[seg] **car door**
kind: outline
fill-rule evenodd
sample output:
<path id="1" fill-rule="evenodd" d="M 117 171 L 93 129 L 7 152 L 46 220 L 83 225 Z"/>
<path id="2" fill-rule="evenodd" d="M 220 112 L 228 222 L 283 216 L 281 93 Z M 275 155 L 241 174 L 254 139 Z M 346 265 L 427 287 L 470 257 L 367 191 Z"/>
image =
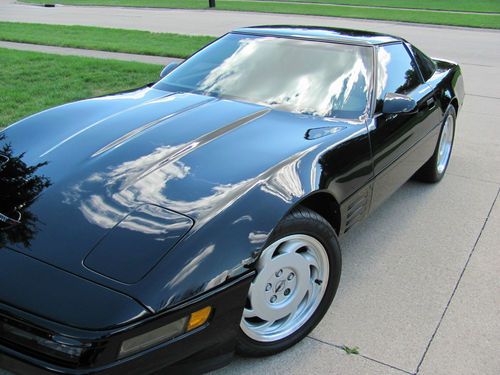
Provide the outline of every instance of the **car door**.
<path id="1" fill-rule="evenodd" d="M 370 133 L 375 181 L 373 186 L 372 209 L 376 207 L 413 175 L 416 170 L 431 156 L 433 149 L 430 142 L 422 148 L 421 142 L 431 131 L 436 126 L 433 114 L 436 109 L 436 104 L 433 90 L 425 82 L 413 58 L 403 43 L 395 43 L 376 47 L 376 54 L 377 65 L 376 74 L 376 102 L 374 118 Z M 384 97 L 390 93 L 394 93 L 406 95 L 414 99 L 417 104 L 415 111 L 408 113 L 388 114 L 382 113 L 382 109 Z"/>

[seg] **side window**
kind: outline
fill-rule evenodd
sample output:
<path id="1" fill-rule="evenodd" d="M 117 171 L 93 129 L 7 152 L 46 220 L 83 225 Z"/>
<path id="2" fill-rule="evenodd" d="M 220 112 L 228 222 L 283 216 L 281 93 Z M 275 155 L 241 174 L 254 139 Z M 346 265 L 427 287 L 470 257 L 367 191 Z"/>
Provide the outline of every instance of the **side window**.
<path id="1" fill-rule="evenodd" d="M 423 76 L 426 81 L 435 73 L 436 67 L 434 61 L 418 49 L 411 45 L 408 45 L 412 52 L 418 65 Z"/>
<path id="2" fill-rule="evenodd" d="M 407 94 L 412 91 L 421 84 L 420 78 L 416 67 L 412 59 L 403 45 L 401 43 L 378 47 L 377 58 L 378 58 L 377 81 L 377 106 L 379 106 L 387 93 L 392 93 Z"/>

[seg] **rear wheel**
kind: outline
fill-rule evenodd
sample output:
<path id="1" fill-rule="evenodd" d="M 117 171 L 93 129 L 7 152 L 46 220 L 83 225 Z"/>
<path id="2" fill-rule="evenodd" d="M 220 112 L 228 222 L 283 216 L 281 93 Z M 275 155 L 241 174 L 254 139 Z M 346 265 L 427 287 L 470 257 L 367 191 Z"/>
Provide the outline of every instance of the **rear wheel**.
<path id="1" fill-rule="evenodd" d="M 433 155 L 421 168 L 415 175 L 415 178 L 422 181 L 434 183 L 440 181 L 444 175 L 448 166 L 453 146 L 456 118 L 456 112 L 454 107 L 450 105 L 445 114 L 443 123 L 440 134 L 439 140 Z"/>
<path id="2" fill-rule="evenodd" d="M 323 217 L 306 208 L 300 208 L 295 210 L 282 220 L 271 236 L 256 265 L 257 273 L 250 287 L 246 305 L 242 317 L 237 347 L 238 353 L 249 356 L 262 356 L 277 353 L 295 344 L 308 334 L 319 322 L 326 312 L 332 301 L 339 283 L 341 268 L 341 254 L 335 231 Z"/>

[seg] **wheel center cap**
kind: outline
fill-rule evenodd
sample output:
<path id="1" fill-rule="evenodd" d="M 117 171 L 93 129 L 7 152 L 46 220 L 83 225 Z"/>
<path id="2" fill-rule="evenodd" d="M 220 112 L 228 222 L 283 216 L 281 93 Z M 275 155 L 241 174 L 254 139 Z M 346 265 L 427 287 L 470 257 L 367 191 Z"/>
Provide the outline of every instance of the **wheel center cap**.
<path id="1" fill-rule="evenodd" d="M 282 280 L 278 282 L 275 288 L 275 293 L 277 293 L 281 291 L 285 288 L 285 280 Z"/>

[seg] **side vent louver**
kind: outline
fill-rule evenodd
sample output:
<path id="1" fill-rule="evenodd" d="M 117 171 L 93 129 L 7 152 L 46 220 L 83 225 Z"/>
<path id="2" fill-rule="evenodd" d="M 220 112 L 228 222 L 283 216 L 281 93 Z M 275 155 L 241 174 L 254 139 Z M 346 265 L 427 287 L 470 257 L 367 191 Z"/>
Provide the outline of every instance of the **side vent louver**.
<path id="1" fill-rule="evenodd" d="M 360 221 L 366 216 L 369 202 L 369 194 L 370 190 L 368 189 L 362 193 L 354 198 L 347 206 L 346 221 L 344 232 L 347 232 L 354 225 Z"/>

